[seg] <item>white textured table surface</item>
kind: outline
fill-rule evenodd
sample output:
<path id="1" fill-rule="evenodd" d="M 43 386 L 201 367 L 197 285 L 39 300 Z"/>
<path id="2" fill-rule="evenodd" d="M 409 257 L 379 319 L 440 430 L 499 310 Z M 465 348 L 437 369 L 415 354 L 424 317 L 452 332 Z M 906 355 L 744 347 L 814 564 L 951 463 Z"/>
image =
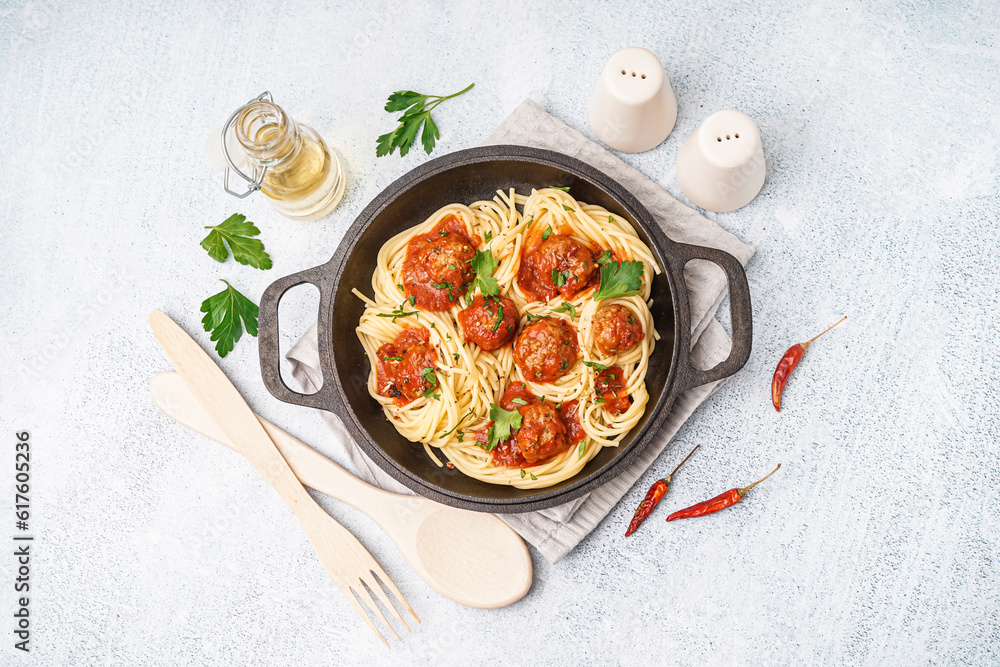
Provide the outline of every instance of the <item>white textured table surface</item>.
<path id="1" fill-rule="evenodd" d="M 983 664 L 1000 662 L 1000 552 L 997 257 L 1000 22 L 990 4 L 897 6 L 855 2 L 651 3 L 464 4 L 454 9 L 377 2 L 245 3 L 225 8 L 180 2 L 0 3 L 0 135 L 3 147 L 0 423 L 3 489 L 12 489 L 14 429 L 30 429 L 33 441 L 31 655 L 15 651 L 9 629 L 0 653 L 3 664 L 650 664 Z M 760 196 L 744 210 L 712 217 L 758 250 L 747 268 L 754 300 L 755 344 L 749 364 L 699 411 L 637 488 L 581 546 L 555 567 L 535 555 L 536 583 L 523 601 L 496 612 L 461 608 L 430 591 L 368 518 L 323 496 L 323 505 L 362 539 L 399 585 L 425 622 L 389 653 L 376 643 L 325 576 L 293 516 L 241 457 L 166 420 L 148 399 L 148 378 L 169 368 L 144 320 L 160 306 L 191 332 L 200 330 L 199 304 L 227 278 L 255 299 L 273 278 L 328 260 L 350 221 L 379 190 L 427 156 L 375 158 L 374 139 L 394 124 L 381 109 L 388 92 L 405 87 L 444 95 L 476 81 L 474 91 L 439 108 L 440 154 L 479 143 L 527 95 L 590 137 L 586 99 L 607 56 L 633 44 L 659 54 L 679 100 L 678 124 L 662 147 L 624 158 L 681 199 L 673 167 L 679 145 L 711 111 L 736 107 L 759 122 L 769 177 Z M 204 139 L 238 104 L 265 89 L 340 151 L 351 181 L 342 207 L 324 221 L 302 224 L 283 220 L 260 195 L 240 203 L 226 195 L 203 157 Z M 781 460 L 785 467 L 738 508 L 701 520 L 664 525 L 665 509 L 627 541 L 623 527 L 646 487 L 695 444 L 703 447 L 678 478 L 663 507 L 677 508 L 752 480 Z M 245 338 L 221 364 L 256 410 L 335 459 L 342 458 L 315 414 L 271 399 L 260 381 L 255 341 Z M 275 266 L 268 272 L 213 261 L 197 246 L 204 230 L 237 210 L 257 221 Z M 850 320 L 811 348 L 792 381 L 781 415 L 769 406 L 769 378 L 780 353 L 843 315 Z M 303 298 L 283 310 L 287 340 L 306 328 L 316 303 Z M 0 610 L 13 614 L 15 559 L 0 555 Z M 0 536 L 14 529 L 10 499 L 0 506 Z"/>

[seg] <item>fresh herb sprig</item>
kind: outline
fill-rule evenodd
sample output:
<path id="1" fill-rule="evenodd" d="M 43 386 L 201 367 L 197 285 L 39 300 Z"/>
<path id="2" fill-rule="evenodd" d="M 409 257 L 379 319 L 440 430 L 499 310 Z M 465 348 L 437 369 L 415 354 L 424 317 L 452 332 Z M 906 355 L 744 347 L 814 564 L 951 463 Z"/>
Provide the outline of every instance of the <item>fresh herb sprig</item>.
<path id="1" fill-rule="evenodd" d="M 494 258 L 490 249 L 483 251 L 477 251 L 474 257 L 468 260 L 467 259 L 476 275 L 468 290 L 469 294 L 473 293 L 477 287 L 484 296 L 494 296 L 500 293 L 498 281 L 492 274 L 496 269 L 499 264 Z"/>
<path id="2" fill-rule="evenodd" d="M 424 368 L 422 372 L 422 376 L 425 382 L 429 385 L 424 391 L 423 396 L 427 398 L 433 398 L 436 400 L 440 400 L 440 394 L 434 391 L 439 387 L 439 383 L 433 368 Z"/>
<path id="3" fill-rule="evenodd" d="M 641 294 L 641 282 L 644 266 L 641 261 L 610 262 L 602 265 L 600 271 L 600 287 L 593 297 L 595 301 L 625 297 Z"/>
<path id="4" fill-rule="evenodd" d="M 226 281 L 222 280 L 227 286 L 224 290 L 208 298 L 203 302 L 200 310 L 205 314 L 202 323 L 205 331 L 211 333 L 211 340 L 216 343 L 216 351 L 223 359 L 233 348 L 235 343 L 241 338 L 244 327 L 251 336 L 256 337 L 258 332 L 258 320 L 259 310 L 257 305 L 242 294 Z"/>
<path id="5" fill-rule="evenodd" d="M 237 213 L 231 216 L 218 225 L 204 227 L 212 231 L 199 243 L 212 258 L 223 263 L 229 256 L 231 250 L 233 258 L 239 263 L 263 270 L 271 269 L 272 265 L 269 255 L 265 252 L 263 243 L 259 239 L 249 238 L 260 234 L 260 230 L 251 222 L 246 222 L 246 216 Z"/>
<path id="6" fill-rule="evenodd" d="M 436 141 L 440 136 L 439 130 L 431 116 L 431 111 L 444 101 L 463 94 L 474 87 L 474 82 L 464 89 L 451 95 L 443 96 L 426 95 L 412 91 L 397 91 L 390 95 L 385 106 L 386 112 L 406 111 L 398 119 L 399 125 L 391 132 L 378 137 L 376 153 L 378 157 L 393 153 L 398 148 L 401 156 L 406 156 L 422 124 L 421 143 L 428 154 L 433 151 Z"/>
<path id="7" fill-rule="evenodd" d="M 485 447 L 486 451 L 492 451 L 499 443 L 508 439 L 511 437 L 511 432 L 520 428 L 522 424 L 522 416 L 518 410 L 508 411 L 495 404 L 490 403 L 490 420 L 494 422 L 488 432 L 488 441 Z"/>

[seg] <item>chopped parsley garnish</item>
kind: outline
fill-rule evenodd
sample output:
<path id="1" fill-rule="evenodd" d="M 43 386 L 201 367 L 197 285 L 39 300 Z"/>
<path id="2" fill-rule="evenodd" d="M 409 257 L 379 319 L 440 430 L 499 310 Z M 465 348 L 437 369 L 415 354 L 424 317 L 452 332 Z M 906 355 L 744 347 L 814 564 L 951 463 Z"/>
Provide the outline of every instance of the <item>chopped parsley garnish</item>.
<path id="1" fill-rule="evenodd" d="M 538 478 L 533 474 L 529 473 L 529 477 L 533 480 L 537 480 Z"/>
<path id="2" fill-rule="evenodd" d="M 576 311 L 575 307 L 572 303 L 564 302 L 560 307 L 553 309 L 553 312 L 569 312 L 571 319 L 575 320 L 576 316 Z"/>
<path id="3" fill-rule="evenodd" d="M 566 284 L 567 280 L 567 274 L 560 272 L 554 268 L 551 275 L 552 279 L 555 286 L 560 287 Z"/>
<path id="4" fill-rule="evenodd" d="M 422 373 L 423 379 L 429 386 L 424 392 L 424 397 L 440 400 L 440 395 L 434 391 L 438 386 L 439 384 L 433 368 L 425 368 Z"/>
<path id="5" fill-rule="evenodd" d="M 444 438 L 448 436 L 453 432 L 457 430 L 458 428 L 467 417 L 474 414 L 474 410 L 470 409 L 468 413 L 461 417 L 456 425 L 450 430 L 446 432 L 441 434 L 440 438 Z"/>
<path id="6" fill-rule="evenodd" d="M 417 315 L 417 312 L 413 311 L 404 311 L 404 304 L 401 304 L 390 313 L 378 313 L 377 316 L 380 317 L 392 318 L 393 324 L 399 318 L 407 317 L 413 315 Z"/>
<path id="7" fill-rule="evenodd" d="M 575 212 L 575 209 L 572 208 L 564 204 L 563 207 L 565 211 Z"/>
<path id="8" fill-rule="evenodd" d="M 496 332 L 500 324 L 504 318 L 504 309 L 502 305 L 499 305 L 497 313 L 497 318 L 494 325 L 492 329 L 493 332 Z"/>
<path id="9" fill-rule="evenodd" d="M 492 240 L 493 236 L 492 230 L 488 230 L 485 235 L 485 243 L 489 244 Z"/>
<path id="10" fill-rule="evenodd" d="M 584 364 L 589 367 L 598 369 L 600 371 L 606 370 L 610 367 L 596 362 L 587 361 L 583 361 Z"/>
<path id="11" fill-rule="evenodd" d="M 600 288 L 594 295 L 594 301 L 631 296 L 641 294 L 641 277 L 643 273 L 644 266 L 641 261 L 636 261 L 613 262 L 602 266 L 600 272 Z"/>
<path id="12" fill-rule="evenodd" d="M 596 400 L 595 398 L 595 403 L 605 403 L 607 402 L 605 398 L 597 398 Z"/>
<path id="13" fill-rule="evenodd" d="M 396 284 L 397 288 L 401 291 L 405 291 L 403 285 L 399 284 Z"/>
<path id="14" fill-rule="evenodd" d="M 515 398 L 511 400 L 511 403 L 518 405 L 527 405 L 527 401 L 521 398 Z"/>
<path id="15" fill-rule="evenodd" d="M 415 306 L 416 299 L 415 295 L 411 295 L 408 297 L 409 303 L 410 301 L 411 306 Z"/>
<path id="16" fill-rule="evenodd" d="M 453 356 L 456 362 L 458 361 L 460 356 L 459 353 L 455 352 L 457 353 L 453 353 Z"/>
<path id="17" fill-rule="evenodd" d="M 484 296 L 489 295 L 495 295 L 499 294 L 499 287 L 497 279 L 492 276 L 498 265 L 492 254 L 491 250 L 488 249 L 484 251 L 476 251 L 475 256 L 468 261 L 476 275 L 469 288 L 470 293 L 474 291 L 477 287 Z"/>
<path id="18" fill-rule="evenodd" d="M 442 236 L 447 236 L 451 233 L 450 232 L 442 230 L 439 230 L 439 234 Z"/>
<path id="19" fill-rule="evenodd" d="M 522 479 L 526 476 L 526 472 L 524 469 L 520 469 L 520 476 Z"/>
<path id="20" fill-rule="evenodd" d="M 586 439 L 585 439 L 581 441 L 581 442 L 578 449 L 578 460 L 581 459 L 585 451 L 586 441 Z"/>
<path id="21" fill-rule="evenodd" d="M 522 417 L 518 410 L 508 411 L 495 404 L 491 403 L 489 417 L 494 422 L 488 432 L 488 440 L 485 450 L 489 451 L 493 450 L 499 443 L 508 439 L 511 437 L 511 430 L 515 431 L 521 427 L 522 421 Z"/>
<path id="22" fill-rule="evenodd" d="M 565 192 L 568 192 L 570 188 L 568 187 L 570 186 L 547 186 L 551 189 L 554 189 L 561 190 Z"/>
<path id="23" fill-rule="evenodd" d="M 543 240 L 547 240 L 550 236 L 552 232 L 552 228 L 551 225 L 544 230 L 542 234 L 542 238 Z"/>
<path id="24" fill-rule="evenodd" d="M 533 313 L 526 313 L 526 316 L 529 322 L 544 319 L 550 319 L 551 316 L 547 315 L 537 315 Z"/>
<path id="25" fill-rule="evenodd" d="M 383 361 L 402 361 L 404 357 L 398 356 L 393 356 L 391 357 L 385 357 L 384 356 Z"/>
<path id="26" fill-rule="evenodd" d="M 594 261 L 600 265 L 605 265 L 613 263 L 614 261 L 611 250 L 606 250 Z"/>

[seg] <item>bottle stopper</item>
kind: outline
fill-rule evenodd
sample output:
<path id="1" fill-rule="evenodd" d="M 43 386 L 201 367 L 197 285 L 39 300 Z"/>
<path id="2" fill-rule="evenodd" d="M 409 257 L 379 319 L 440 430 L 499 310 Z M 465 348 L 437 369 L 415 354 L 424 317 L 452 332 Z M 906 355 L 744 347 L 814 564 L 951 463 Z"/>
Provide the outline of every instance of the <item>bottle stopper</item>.
<path id="1" fill-rule="evenodd" d="M 632 153 L 650 150 L 664 141 L 673 129 L 677 115 L 677 102 L 660 60 L 648 50 L 637 47 L 629 47 L 618 52 L 609 59 L 591 95 L 588 106 L 589 120 L 594 131 L 600 140 L 613 149 Z"/>
<path id="2" fill-rule="evenodd" d="M 676 169 L 678 184 L 690 201 L 701 208 L 716 212 L 728 212 L 743 207 L 756 197 L 764 184 L 766 168 L 759 131 L 752 119 L 739 111 L 725 110 L 710 115 L 683 144 L 678 154 Z"/>

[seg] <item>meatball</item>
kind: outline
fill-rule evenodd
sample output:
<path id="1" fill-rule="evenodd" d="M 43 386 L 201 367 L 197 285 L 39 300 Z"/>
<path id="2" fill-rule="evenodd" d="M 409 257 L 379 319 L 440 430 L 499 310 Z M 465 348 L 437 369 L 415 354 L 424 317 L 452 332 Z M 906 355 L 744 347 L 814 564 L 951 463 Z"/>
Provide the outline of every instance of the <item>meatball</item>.
<path id="1" fill-rule="evenodd" d="M 432 387 L 425 375 L 427 368 L 433 371 L 437 355 L 435 348 L 429 342 L 429 331 L 423 327 L 403 328 L 392 342 L 380 346 L 376 352 L 377 358 L 376 376 L 377 392 L 381 395 L 393 398 L 396 404 L 402 406 L 423 395 L 426 389 Z"/>
<path id="2" fill-rule="evenodd" d="M 485 351 L 493 351 L 508 344 L 513 341 L 519 316 L 516 306 L 513 301 L 505 297 L 484 297 L 478 294 L 469 306 L 459 312 L 458 317 L 466 342 L 473 342 Z"/>
<path id="3" fill-rule="evenodd" d="M 526 461 L 530 463 L 536 463 L 550 458 L 565 451 L 569 446 L 566 426 L 558 410 L 552 402 L 534 401 L 519 408 L 522 418 L 522 423 L 514 438 L 518 448 Z"/>
<path id="4" fill-rule="evenodd" d="M 594 316 L 593 321 L 594 342 L 602 354 L 611 355 L 630 350 L 643 340 L 645 335 L 639 318 L 628 308 L 619 304 L 612 304 L 601 307 Z"/>
<path id="5" fill-rule="evenodd" d="M 558 294 L 568 300 L 588 286 L 595 274 L 597 267 L 591 250 L 568 235 L 554 234 L 544 241 L 533 251 L 523 258 L 518 277 L 519 285 L 537 300 L 549 300 Z"/>
<path id="6" fill-rule="evenodd" d="M 520 333 L 514 346 L 514 358 L 524 377 L 534 382 L 547 383 L 556 381 L 565 374 L 578 358 L 578 349 L 577 334 L 575 328 L 565 320 L 553 317 L 538 320 L 525 326 Z"/>
<path id="7" fill-rule="evenodd" d="M 405 292 L 413 305 L 428 311 L 444 311 L 450 309 L 466 291 L 475 276 L 470 261 L 475 255 L 476 251 L 469 239 L 465 234 L 464 227 L 459 219 L 453 216 L 440 222 L 430 231 L 413 237 L 408 244 L 402 273 Z"/>

